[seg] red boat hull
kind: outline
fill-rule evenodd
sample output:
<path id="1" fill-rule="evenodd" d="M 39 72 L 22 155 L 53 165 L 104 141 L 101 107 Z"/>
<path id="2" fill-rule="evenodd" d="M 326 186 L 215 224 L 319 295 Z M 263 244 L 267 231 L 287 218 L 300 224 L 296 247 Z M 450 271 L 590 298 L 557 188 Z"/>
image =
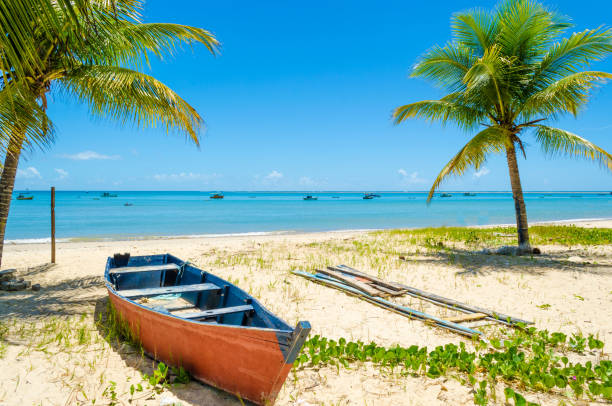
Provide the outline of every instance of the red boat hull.
<path id="1" fill-rule="evenodd" d="M 109 297 L 116 310 L 129 325 L 149 355 L 155 359 L 174 366 L 181 366 L 191 373 L 196 379 L 261 405 L 270 405 L 274 402 L 293 364 L 287 363 L 279 345 L 279 340 L 274 330 L 208 324 L 193 322 L 150 310 L 120 297 L 109 289 Z"/>

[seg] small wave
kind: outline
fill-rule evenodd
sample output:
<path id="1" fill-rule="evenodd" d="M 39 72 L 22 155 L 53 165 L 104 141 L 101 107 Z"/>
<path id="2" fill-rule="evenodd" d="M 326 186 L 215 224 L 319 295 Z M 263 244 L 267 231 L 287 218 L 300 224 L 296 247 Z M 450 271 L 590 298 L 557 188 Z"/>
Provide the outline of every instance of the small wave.
<path id="1" fill-rule="evenodd" d="M 6 240 L 5 243 L 10 244 L 33 244 L 46 243 L 50 243 L 51 241 L 50 237 L 46 237 L 48 238 L 34 238 L 22 239 Z M 60 239 L 56 239 L 56 242 L 67 242 L 71 240 L 67 238 L 62 238 Z"/>

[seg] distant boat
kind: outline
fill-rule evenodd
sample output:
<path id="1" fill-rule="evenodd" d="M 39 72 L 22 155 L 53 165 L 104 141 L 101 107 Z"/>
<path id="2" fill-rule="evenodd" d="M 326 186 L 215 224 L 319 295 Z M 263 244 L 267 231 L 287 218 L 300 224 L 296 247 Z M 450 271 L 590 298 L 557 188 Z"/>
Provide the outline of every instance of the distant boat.
<path id="1" fill-rule="evenodd" d="M 116 255 L 108 259 L 104 275 L 110 301 L 118 314 L 149 356 L 173 366 L 182 366 L 196 379 L 260 405 L 272 405 L 292 368 L 311 329 L 308 321 L 300 321 L 294 329 L 263 306 L 258 300 L 230 282 L 168 254 L 142 256 Z"/>
<path id="2" fill-rule="evenodd" d="M 308 195 L 304 197 L 303 200 L 309 200 L 307 201 L 314 200 L 318 200 L 318 197 L 315 197 L 311 195 Z"/>
<path id="3" fill-rule="evenodd" d="M 365 193 L 363 197 L 364 200 L 370 200 L 376 198 L 380 198 L 381 196 L 379 194 L 371 193 Z"/>
<path id="4" fill-rule="evenodd" d="M 439 195 L 441 196 L 439 197 L 445 197 L 443 198 L 448 197 L 452 197 L 452 194 L 447 193 L 443 193 Z"/>
<path id="5" fill-rule="evenodd" d="M 118 195 L 116 194 L 111 193 L 107 192 L 104 192 L 101 196 L 101 197 L 110 198 L 114 197 L 118 197 Z"/>
<path id="6" fill-rule="evenodd" d="M 341 197 L 337 196 L 332 196 L 332 199 L 338 199 Z"/>
<path id="7" fill-rule="evenodd" d="M 467 192 L 462 195 L 467 196 L 476 196 L 476 195 L 475 193 Z"/>
<path id="8" fill-rule="evenodd" d="M 128 202 L 127 202 L 123 204 L 125 205 L 123 206 L 127 206 L 125 207 L 129 206 L 133 206 L 133 204 Z"/>
<path id="9" fill-rule="evenodd" d="M 221 193 L 215 193 L 210 196 L 210 199 L 223 199 L 224 197 L 225 196 Z"/>
<path id="10" fill-rule="evenodd" d="M 33 200 L 33 195 L 25 195 L 21 193 L 17 196 L 16 200 Z"/>

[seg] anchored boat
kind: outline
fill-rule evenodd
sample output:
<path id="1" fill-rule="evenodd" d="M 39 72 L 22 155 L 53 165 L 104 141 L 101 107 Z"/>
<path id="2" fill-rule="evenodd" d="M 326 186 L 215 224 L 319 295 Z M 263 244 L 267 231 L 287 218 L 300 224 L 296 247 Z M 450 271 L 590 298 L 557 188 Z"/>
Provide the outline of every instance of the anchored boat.
<path id="1" fill-rule="evenodd" d="M 225 196 L 221 193 L 213 193 L 215 194 L 211 194 L 210 199 L 223 199 L 224 197 Z"/>
<path id="2" fill-rule="evenodd" d="M 304 197 L 303 200 L 309 201 L 318 200 L 318 198 L 311 195 L 308 195 Z"/>
<path id="3" fill-rule="evenodd" d="M 25 195 L 21 193 L 17 196 L 16 200 L 33 200 L 33 195 Z"/>
<path id="4" fill-rule="evenodd" d="M 310 330 L 310 323 L 301 320 L 294 329 L 265 308 L 254 298 L 233 284 L 210 273 L 201 270 L 169 254 L 132 257 L 128 254 L 116 255 L 106 261 L 105 279 L 110 299 L 114 307 L 139 339 L 148 355 L 173 366 L 181 366 L 191 373 L 196 379 L 261 405 L 273 404 Z"/>

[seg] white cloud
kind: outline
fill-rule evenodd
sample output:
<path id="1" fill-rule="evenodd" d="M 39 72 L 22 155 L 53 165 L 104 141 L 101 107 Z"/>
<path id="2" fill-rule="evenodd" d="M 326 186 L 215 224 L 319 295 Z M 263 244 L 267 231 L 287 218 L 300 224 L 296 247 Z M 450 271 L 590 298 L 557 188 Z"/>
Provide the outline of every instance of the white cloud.
<path id="1" fill-rule="evenodd" d="M 316 182 L 311 178 L 306 176 L 304 176 L 299 179 L 299 184 L 305 186 L 311 186 L 315 185 Z"/>
<path id="2" fill-rule="evenodd" d="M 421 178 L 418 171 L 415 171 L 409 174 L 405 169 L 400 168 L 397 172 L 403 178 L 404 182 L 408 183 L 409 184 L 418 184 L 425 183 L 425 179 Z"/>
<path id="3" fill-rule="evenodd" d="M 490 170 L 486 167 L 482 167 L 480 170 L 474 173 L 474 178 L 480 178 L 480 177 L 488 175 L 490 172 Z"/>
<path id="4" fill-rule="evenodd" d="M 55 168 L 54 170 L 58 175 L 58 180 L 60 180 L 64 179 L 69 175 L 68 172 L 63 169 L 59 168 Z"/>
<path id="5" fill-rule="evenodd" d="M 267 175 L 265 177 L 266 180 L 270 180 L 275 181 L 280 179 L 283 178 L 283 174 L 280 172 L 276 170 L 274 170 Z"/>
<path id="6" fill-rule="evenodd" d="M 94 151 L 88 150 L 84 151 L 74 154 L 65 154 L 61 157 L 74 160 L 115 160 L 120 159 L 120 155 L 107 155 L 101 154 Z"/>
<path id="7" fill-rule="evenodd" d="M 23 169 L 18 169 L 17 173 L 17 177 L 21 178 L 30 179 L 37 178 L 42 179 L 42 177 L 39 172 L 35 167 L 28 167 L 28 168 L 21 170 Z"/>
<path id="8" fill-rule="evenodd" d="M 211 174 L 204 174 L 189 172 L 190 173 L 183 172 L 176 174 L 157 174 L 153 176 L 153 179 L 160 182 L 176 182 L 199 181 L 207 182 L 216 179 L 222 176 L 215 173 Z"/>

